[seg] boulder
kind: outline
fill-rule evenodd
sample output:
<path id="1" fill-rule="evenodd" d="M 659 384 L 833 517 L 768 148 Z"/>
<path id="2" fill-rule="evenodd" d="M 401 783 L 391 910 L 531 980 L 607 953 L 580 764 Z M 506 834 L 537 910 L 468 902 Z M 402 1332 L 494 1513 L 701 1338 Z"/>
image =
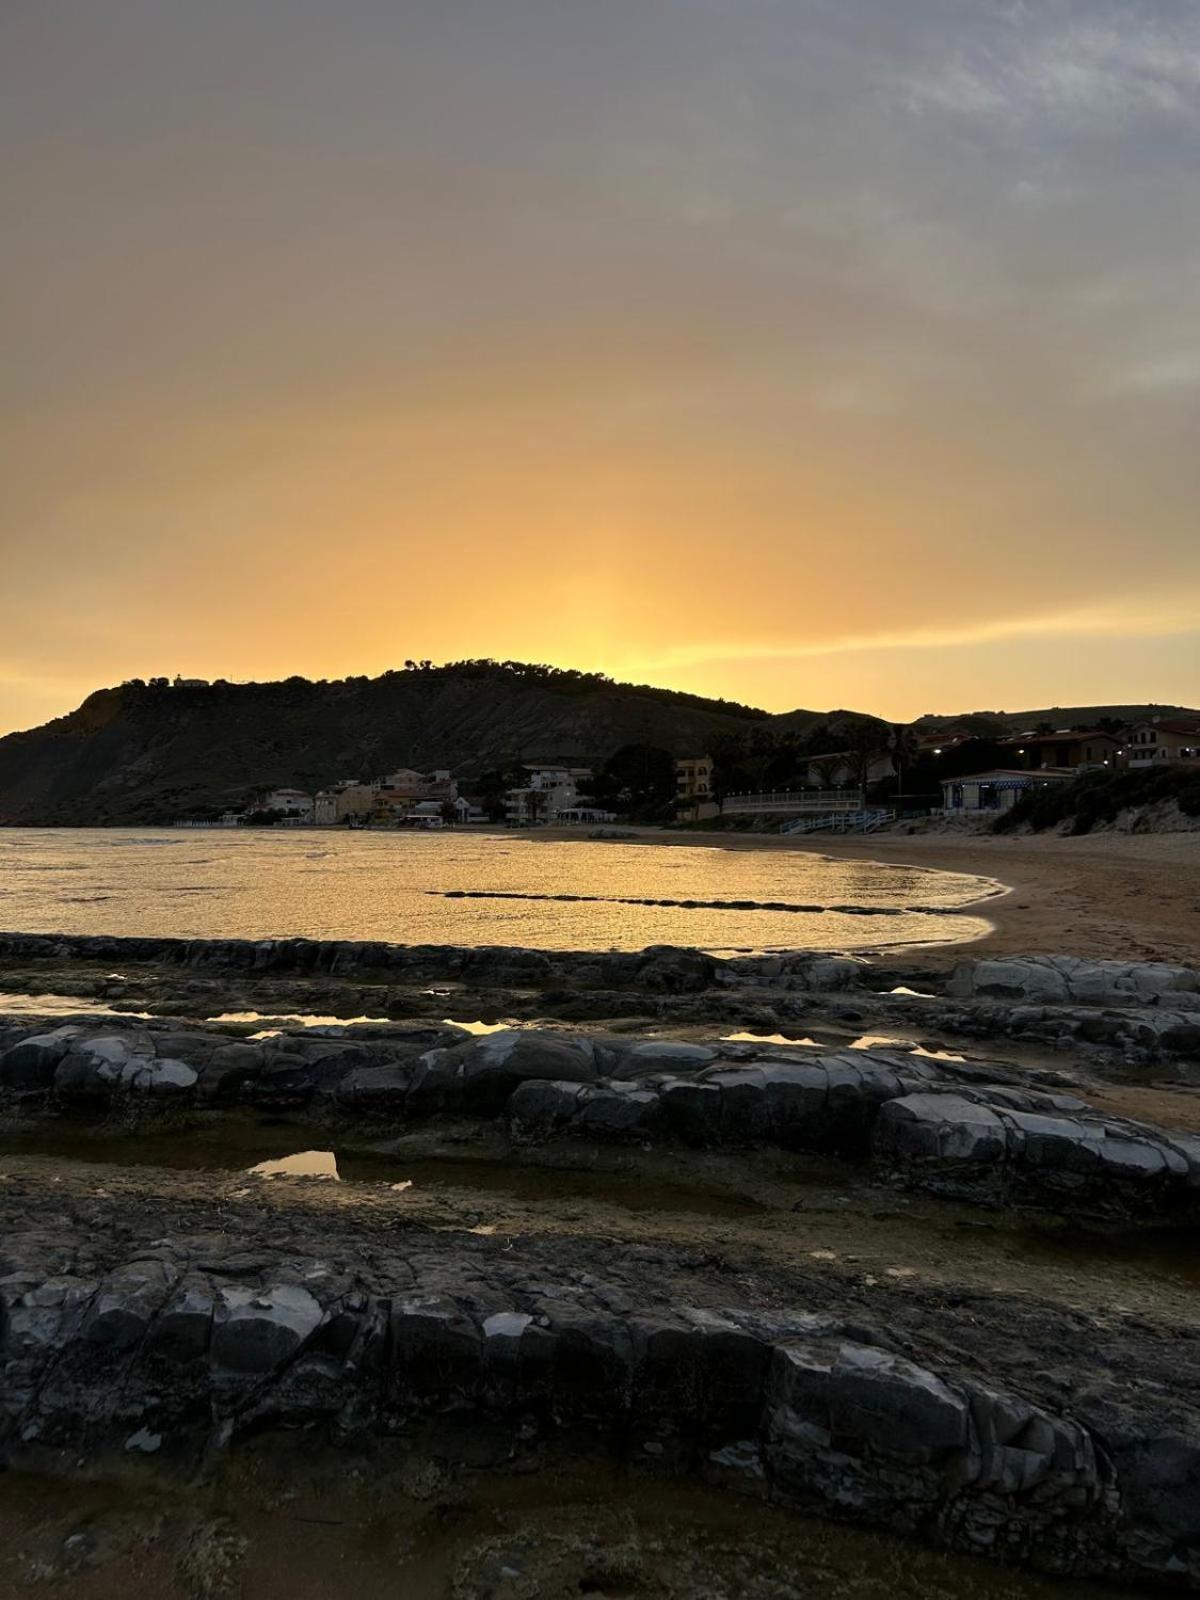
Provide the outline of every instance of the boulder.
<path id="1" fill-rule="evenodd" d="M 83 1328 L 84 1337 L 92 1343 L 113 1351 L 126 1351 L 140 1345 L 153 1320 L 166 1301 L 178 1277 L 178 1272 L 161 1260 L 151 1259 L 144 1262 L 133 1262 L 121 1268 L 104 1281 L 90 1307 Z"/>
<path id="2" fill-rule="evenodd" d="M 452 1301 L 401 1300 L 393 1306 L 390 1319 L 391 1368 L 390 1389 L 403 1401 L 440 1410 L 466 1408 L 475 1401 L 483 1375 L 483 1339 L 480 1327 Z"/>
<path id="3" fill-rule="evenodd" d="M 474 1040 L 456 1052 L 460 1060 L 464 1106 L 472 1110 L 500 1111 L 518 1084 L 532 1080 L 591 1083 L 599 1076 L 593 1044 L 586 1037 L 535 1030 L 502 1030 Z"/>
<path id="4" fill-rule="evenodd" d="M 959 962 L 946 987 L 947 994 L 959 997 L 985 997 L 1051 1004 L 1142 1006 L 1188 1003 L 1190 997 L 1200 994 L 1200 970 L 1180 965 L 1093 960 L 1067 956 L 1038 956 Z"/>
<path id="5" fill-rule="evenodd" d="M 656 1073 L 682 1074 L 698 1072 L 718 1061 L 718 1051 L 711 1046 L 687 1041 L 664 1039 L 633 1041 L 618 1039 L 607 1039 L 597 1044 L 596 1053 L 605 1075 L 616 1080 L 632 1079 Z"/>
<path id="6" fill-rule="evenodd" d="M 232 1285 L 221 1289 L 216 1302 L 212 1336 L 212 1359 L 217 1366 L 231 1373 L 257 1375 L 268 1373 L 294 1357 L 320 1324 L 323 1310 L 312 1294 L 302 1287 L 284 1283 L 260 1289 Z"/>
<path id="7" fill-rule="evenodd" d="M 246 1085 L 254 1080 L 262 1071 L 265 1058 L 261 1044 L 248 1041 L 238 1041 L 218 1046 L 198 1070 L 197 1095 L 201 1101 L 217 1104 L 231 1103 L 237 1099 Z"/>
<path id="8" fill-rule="evenodd" d="M 58 1066 L 81 1030 L 76 1026 L 64 1026 L 47 1033 L 32 1035 L 9 1047 L 0 1057 L 0 1086 L 17 1089 L 46 1089 L 52 1085 Z"/>
<path id="9" fill-rule="evenodd" d="M 874 1156 L 913 1183 L 969 1198 L 1072 1205 L 1097 1212 L 1169 1216 L 1193 1211 L 1200 1196 L 1200 1139 L 1082 1111 L 1072 1114 L 1017 1108 L 999 1099 L 987 1100 L 987 1089 L 955 1093 L 918 1093 L 891 1100 L 881 1111 L 871 1140 Z"/>
<path id="10" fill-rule="evenodd" d="M 516 1133 L 557 1131 L 568 1126 L 577 1118 L 584 1087 L 578 1084 L 531 1080 L 520 1085 L 508 1100 L 507 1113 L 510 1124 Z"/>
<path id="11" fill-rule="evenodd" d="M 409 1089 L 415 1073 L 415 1065 L 404 1062 L 389 1064 L 352 1067 L 334 1086 L 333 1095 L 337 1104 L 348 1111 L 359 1114 L 391 1116 L 403 1116 Z"/>
<path id="12" fill-rule="evenodd" d="M 187 1362 L 205 1359 L 209 1352 L 216 1307 L 216 1294 L 210 1281 L 206 1278 L 193 1275 L 181 1283 L 150 1328 L 147 1343 L 155 1354 L 173 1362 Z"/>
<path id="13" fill-rule="evenodd" d="M 580 1132 L 600 1137 L 611 1137 L 625 1135 L 643 1135 L 655 1129 L 662 1113 L 658 1093 L 631 1085 L 612 1083 L 583 1087 L 579 1092 L 576 1117 Z"/>

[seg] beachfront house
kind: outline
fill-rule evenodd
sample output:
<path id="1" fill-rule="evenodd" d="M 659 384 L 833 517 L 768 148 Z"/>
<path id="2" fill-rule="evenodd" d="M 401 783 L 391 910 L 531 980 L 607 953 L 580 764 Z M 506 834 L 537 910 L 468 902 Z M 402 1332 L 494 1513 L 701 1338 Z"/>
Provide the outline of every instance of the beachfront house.
<path id="1" fill-rule="evenodd" d="M 1125 745 L 1125 759 L 1128 766 L 1142 768 L 1163 763 L 1200 763 L 1200 718 L 1164 718 L 1136 725 L 1131 731 Z"/>
<path id="2" fill-rule="evenodd" d="M 266 793 L 259 802 L 259 809 L 265 812 L 275 812 L 281 814 L 285 820 L 299 822 L 311 822 L 314 817 L 314 800 L 311 794 L 295 788 L 281 787 Z"/>
<path id="3" fill-rule="evenodd" d="M 944 779 L 941 784 L 943 795 L 942 815 L 948 817 L 964 817 L 994 815 L 1010 809 L 1026 794 L 1033 790 L 1070 781 L 1076 774 L 1072 771 L 1041 770 L 1034 772 L 1015 768 L 996 770 Z"/>
<path id="4" fill-rule="evenodd" d="M 402 768 L 385 775 L 376 785 L 377 790 L 384 791 L 396 796 L 416 800 L 424 797 L 425 778 L 421 773 L 413 769 Z"/>
<path id="5" fill-rule="evenodd" d="M 680 758 L 675 763 L 676 791 L 676 809 L 678 817 L 689 820 L 700 820 L 715 816 L 719 809 L 714 792 L 714 761 L 709 755 Z"/>
<path id="6" fill-rule="evenodd" d="M 375 786 L 350 780 L 343 781 L 317 793 L 314 804 L 315 821 L 320 825 L 342 825 L 351 821 L 368 817 L 374 808 L 376 796 Z"/>
<path id="7" fill-rule="evenodd" d="M 708 756 L 696 756 L 677 759 L 675 763 L 676 793 L 678 799 L 690 801 L 707 801 L 712 797 L 714 760 Z"/>
<path id="8" fill-rule="evenodd" d="M 612 814 L 595 810 L 586 794 L 581 793 L 580 784 L 592 782 L 591 769 L 566 767 L 555 765 L 525 765 L 526 783 L 508 791 L 505 800 L 506 822 L 511 826 L 530 826 L 540 824 L 555 824 L 585 820 L 582 816 L 572 813 L 588 812 L 587 820 L 605 821 L 612 820 Z"/>
<path id="9" fill-rule="evenodd" d="M 1098 769 L 1115 766 L 1124 742 L 1117 735 L 1097 729 L 1085 730 L 1063 730 L 1047 734 L 1023 734 L 1005 742 L 1023 766 L 1031 770 L 1062 769 Z"/>

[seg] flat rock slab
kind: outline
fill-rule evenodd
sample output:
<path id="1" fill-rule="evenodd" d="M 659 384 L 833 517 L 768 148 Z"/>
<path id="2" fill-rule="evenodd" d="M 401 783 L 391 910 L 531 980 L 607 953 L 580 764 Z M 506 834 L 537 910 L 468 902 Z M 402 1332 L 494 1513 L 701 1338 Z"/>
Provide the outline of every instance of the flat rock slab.
<path id="1" fill-rule="evenodd" d="M 1200 969 L 1163 963 L 1140 963 L 1085 959 L 1071 956 L 1032 956 L 959 962 L 945 989 L 948 996 L 993 998 L 1049 1004 L 1131 1006 L 1169 1006 L 1184 1010 L 1200 1009 Z"/>
<path id="2" fill-rule="evenodd" d="M 698 1304 L 613 1279 L 450 1253 L 391 1259 L 382 1269 L 270 1250 L 215 1252 L 205 1239 L 158 1239 L 117 1257 L 37 1231 L 8 1230 L 0 1263 L 0 1412 L 9 1449 L 34 1441 L 85 1449 L 120 1443 L 144 1451 L 216 1428 L 223 1437 L 261 1422 L 391 1432 L 418 1415 L 450 1411 L 547 1430 L 593 1430 L 637 1450 L 643 1440 L 665 1439 L 717 1482 L 758 1492 L 765 1481 L 780 1501 L 905 1529 L 954 1547 L 993 1552 L 1058 1571 L 1176 1579 L 1200 1587 L 1200 1498 L 1157 1494 L 1165 1480 L 1194 1482 L 1200 1472 L 1200 1437 L 1180 1432 L 1181 1418 L 1165 1394 L 1159 1414 L 1100 1435 L 1078 1414 L 946 1361 L 943 1340 L 931 1336 L 926 1350 L 836 1311 Z"/>

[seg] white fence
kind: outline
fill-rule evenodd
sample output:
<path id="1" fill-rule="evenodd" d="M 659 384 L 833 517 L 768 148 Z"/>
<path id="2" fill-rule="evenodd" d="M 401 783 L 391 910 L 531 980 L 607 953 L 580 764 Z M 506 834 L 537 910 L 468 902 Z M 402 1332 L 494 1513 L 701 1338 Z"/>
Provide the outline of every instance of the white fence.
<path id="1" fill-rule="evenodd" d="M 747 814 L 800 815 L 855 810 L 860 809 L 864 801 L 860 790 L 854 789 L 814 789 L 790 792 L 750 793 L 725 796 L 723 811 L 728 814 Z"/>

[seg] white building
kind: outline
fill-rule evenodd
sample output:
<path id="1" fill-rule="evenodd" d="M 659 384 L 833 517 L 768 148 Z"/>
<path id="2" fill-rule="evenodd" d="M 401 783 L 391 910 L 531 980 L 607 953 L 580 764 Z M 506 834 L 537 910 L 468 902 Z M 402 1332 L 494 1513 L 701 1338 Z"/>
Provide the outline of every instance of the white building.
<path id="1" fill-rule="evenodd" d="M 526 784 L 508 791 L 505 802 L 506 820 L 510 826 L 529 826 L 537 824 L 552 824 L 567 819 L 564 814 L 591 806 L 588 797 L 580 794 L 579 783 L 591 781 L 591 769 L 570 769 L 559 766 L 528 765 L 525 769 L 527 776 Z M 596 812 L 596 820 L 611 820 L 608 814 Z"/>
<path id="2" fill-rule="evenodd" d="M 1182 718 L 1162 718 L 1155 721 L 1138 725 L 1132 729 L 1125 747 L 1125 757 L 1128 767 L 1144 768 L 1165 762 L 1174 763 L 1200 762 L 1200 719 Z"/>
<path id="3" fill-rule="evenodd" d="M 942 780 L 943 816 L 965 816 L 994 815 L 1010 809 L 1029 791 L 1071 781 L 1077 774 L 1073 771 L 1051 771 L 1044 769 L 1033 772 L 1014 769 L 1000 769 L 992 771 Z"/>
<path id="4" fill-rule="evenodd" d="M 312 795 L 297 788 L 276 788 L 264 795 L 258 805 L 261 810 L 281 813 L 286 818 L 299 821 L 312 821 L 314 817 L 314 803 Z"/>

